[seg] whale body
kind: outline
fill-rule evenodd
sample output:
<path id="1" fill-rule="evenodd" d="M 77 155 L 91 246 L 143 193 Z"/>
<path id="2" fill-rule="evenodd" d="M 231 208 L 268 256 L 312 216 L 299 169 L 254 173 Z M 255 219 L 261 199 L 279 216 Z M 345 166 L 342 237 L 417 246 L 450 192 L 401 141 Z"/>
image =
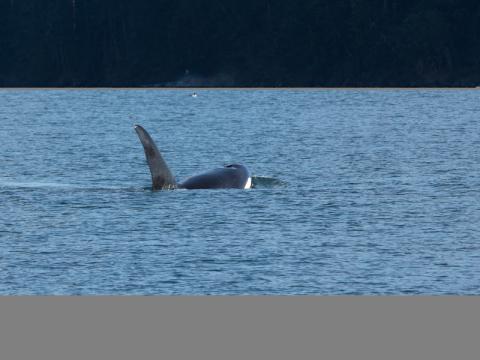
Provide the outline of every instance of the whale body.
<path id="1" fill-rule="evenodd" d="M 135 130 L 143 146 L 147 162 L 151 173 L 152 181 L 152 188 L 155 190 L 164 190 L 181 188 L 186 189 L 225 189 L 229 188 L 240 189 L 248 189 L 252 187 L 252 182 L 251 175 L 246 166 L 239 164 L 230 164 L 220 168 L 214 169 L 204 173 L 192 176 L 182 182 L 177 183 L 173 175 L 159 151 L 154 141 L 145 129 L 139 125 L 135 125 Z"/>

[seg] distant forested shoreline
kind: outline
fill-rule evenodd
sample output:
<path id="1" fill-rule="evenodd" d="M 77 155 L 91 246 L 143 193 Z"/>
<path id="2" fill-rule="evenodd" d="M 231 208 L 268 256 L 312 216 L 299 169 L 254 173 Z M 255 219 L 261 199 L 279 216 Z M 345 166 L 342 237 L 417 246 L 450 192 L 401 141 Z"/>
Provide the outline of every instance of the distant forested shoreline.
<path id="1" fill-rule="evenodd" d="M 0 0 L 0 86 L 288 86 L 340 87 L 345 86 L 480 86 L 480 0 L 180 0 Z"/>

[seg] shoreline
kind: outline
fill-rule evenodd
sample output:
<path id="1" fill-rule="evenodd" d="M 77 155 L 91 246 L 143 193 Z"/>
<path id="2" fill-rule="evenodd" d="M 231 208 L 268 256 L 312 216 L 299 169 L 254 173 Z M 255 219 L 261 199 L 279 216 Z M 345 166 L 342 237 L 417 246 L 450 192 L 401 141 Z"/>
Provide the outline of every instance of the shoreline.
<path id="1" fill-rule="evenodd" d="M 234 90 L 253 90 L 261 90 L 290 91 L 294 90 L 303 91 L 343 90 L 383 90 L 387 91 L 392 90 L 473 90 L 480 90 L 480 86 L 470 86 L 460 87 L 462 86 L 442 87 L 232 87 L 220 87 L 200 86 L 184 87 L 174 86 L 170 87 L 156 86 L 124 86 L 126 87 L 118 86 L 67 86 L 63 87 L 59 86 L 29 86 L 0 87 L 0 91 L 17 90 L 186 90 Z"/>

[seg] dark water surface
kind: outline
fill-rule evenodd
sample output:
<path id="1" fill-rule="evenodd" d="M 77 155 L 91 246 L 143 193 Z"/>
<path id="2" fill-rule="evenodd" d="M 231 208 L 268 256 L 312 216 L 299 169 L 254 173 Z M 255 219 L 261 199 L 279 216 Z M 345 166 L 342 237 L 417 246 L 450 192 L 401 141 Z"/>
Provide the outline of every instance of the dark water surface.
<path id="1" fill-rule="evenodd" d="M 192 98 L 189 90 L 145 90 L 1 90 L 0 100 L 0 294 L 480 294 L 480 90 L 284 90 L 200 90 L 198 98 Z M 231 162 L 245 163 L 257 177 L 255 190 L 149 191 L 150 179 L 142 148 L 132 127 L 139 122 L 151 133 L 178 179 Z"/>

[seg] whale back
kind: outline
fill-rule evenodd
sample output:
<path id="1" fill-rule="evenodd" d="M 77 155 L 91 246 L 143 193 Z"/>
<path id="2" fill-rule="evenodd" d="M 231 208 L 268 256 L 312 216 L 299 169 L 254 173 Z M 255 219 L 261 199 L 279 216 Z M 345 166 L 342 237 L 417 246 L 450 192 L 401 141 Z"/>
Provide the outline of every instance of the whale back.
<path id="1" fill-rule="evenodd" d="M 154 190 L 159 190 L 172 189 L 176 188 L 176 183 L 175 179 L 159 151 L 154 141 L 145 129 L 139 125 L 135 125 L 135 129 L 144 149 L 147 162 L 151 173 L 152 181 L 152 186 Z"/>
<path id="2" fill-rule="evenodd" d="M 224 167 L 212 170 L 208 172 L 193 176 L 187 179 L 178 185 L 178 187 L 188 189 L 213 189 L 232 188 L 243 189 L 251 187 L 251 178 L 248 169 L 242 165 L 228 165 Z"/>

